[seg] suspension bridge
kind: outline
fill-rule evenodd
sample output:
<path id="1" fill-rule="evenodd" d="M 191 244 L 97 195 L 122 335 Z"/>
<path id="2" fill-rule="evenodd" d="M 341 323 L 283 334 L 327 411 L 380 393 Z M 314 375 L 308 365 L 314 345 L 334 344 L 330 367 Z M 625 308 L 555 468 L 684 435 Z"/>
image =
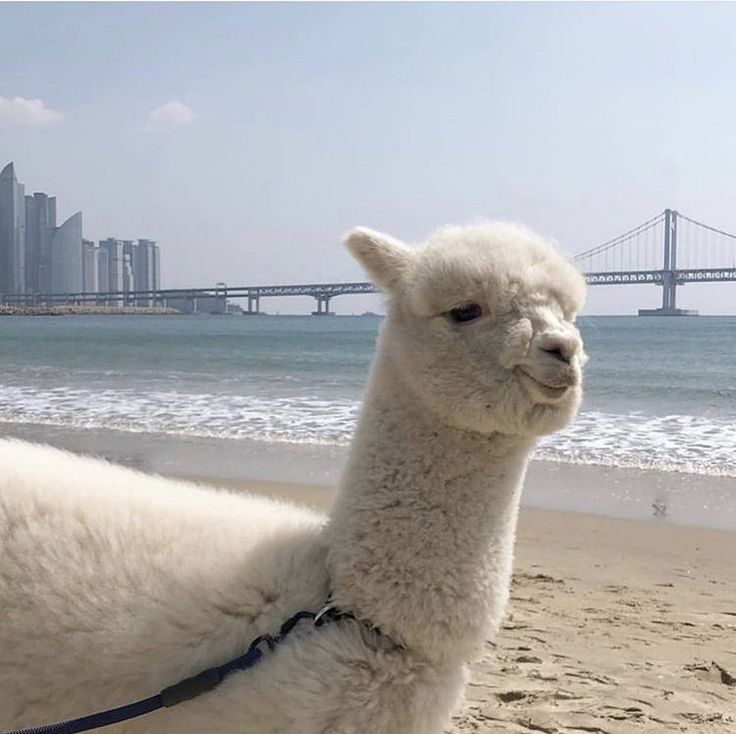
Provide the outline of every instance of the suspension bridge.
<path id="1" fill-rule="evenodd" d="M 655 309 L 639 309 L 639 315 L 694 315 L 698 312 L 677 308 L 677 288 L 688 283 L 736 281 L 736 235 L 700 222 L 671 209 L 670 208 L 619 236 L 574 256 L 573 260 L 584 274 L 589 285 L 614 285 L 653 284 L 663 288 L 662 307 Z"/>
<path id="2" fill-rule="evenodd" d="M 572 258 L 591 286 L 644 284 L 662 287 L 662 307 L 654 309 L 639 309 L 639 316 L 660 315 L 664 316 L 695 315 L 696 311 L 677 308 L 677 288 L 689 283 L 736 281 L 736 235 L 692 219 L 672 209 L 666 210 L 621 235 L 579 253 Z M 225 312 L 229 300 L 241 298 L 248 307 L 242 310 L 249 315 L 261 314 L 260 298 L 308 296 L 316 300 L 314 315 L 330 315 L 330 300 L 341 295 L 377 293 L 377 289 L 369 282 L 310 284 L 235 286 L 218 283 L 213 287 L 166 289 L 153 291 L 0 295 L 0 305 L 60 305 L 64 304 L 120 306 L 131 305 L 167 305 L 188 313 L 199 312 Z"/>

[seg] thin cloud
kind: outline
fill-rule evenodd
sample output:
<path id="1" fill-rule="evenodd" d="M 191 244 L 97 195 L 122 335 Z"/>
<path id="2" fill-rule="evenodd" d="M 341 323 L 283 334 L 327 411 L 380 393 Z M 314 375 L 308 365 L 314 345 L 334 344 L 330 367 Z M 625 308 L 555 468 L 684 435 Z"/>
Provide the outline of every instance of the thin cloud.
<path id="1" fill-rule="evenodd" d="M 147 129 L 162 129 L 185 126 L 190 124 L 194 121 L 196 116 L 192 108 L 181 102 L 177 101 L 172 101 L 154 109 L 149 113 Z"/>
<path id="2" fill-rule="evenodd" d="M 62 122 L 64 118 L 63 114 L 47 107 L 43 100 L 37 98 L 32 99 L 17 96 L 12 98 L 0 97 L 0 126 L 35 127 L 49 126 Z"/>

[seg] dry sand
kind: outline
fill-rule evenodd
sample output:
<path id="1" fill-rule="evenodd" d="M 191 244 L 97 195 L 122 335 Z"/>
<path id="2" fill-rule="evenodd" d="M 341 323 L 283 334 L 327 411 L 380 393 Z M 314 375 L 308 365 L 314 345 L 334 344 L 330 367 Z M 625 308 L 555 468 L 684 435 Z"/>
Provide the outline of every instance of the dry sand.
<path id="1" fill-rule="evenodd" d="M 464 706 L 455 719 L 452 734 L 475 732 L 498 734 L 540 732 L 622 734 L 641 732 L 673 732 L 736 733 L 736 534 L 674 525 L 613 519 L 579 513 L 522 509 L 511 602 L 506 622 L 495 644 L 488 641 L 483 659 L 474 666 Z M 230 488 L 248 488 L 325 509 L 333 496 L 326 488 L 256 482 L 230 482 Z"/>
<path id="2" fill-rule="evenodd" d="M 510 613 L 495 644 L 488 643 L 485 657 L 475 666 L 462 711 L 452 732 L 592 732 L 616 734 L 635 732 L 736 732 L 736 628 L 736 534 L 568 513 L 524 509 L 521 515 Z"/>

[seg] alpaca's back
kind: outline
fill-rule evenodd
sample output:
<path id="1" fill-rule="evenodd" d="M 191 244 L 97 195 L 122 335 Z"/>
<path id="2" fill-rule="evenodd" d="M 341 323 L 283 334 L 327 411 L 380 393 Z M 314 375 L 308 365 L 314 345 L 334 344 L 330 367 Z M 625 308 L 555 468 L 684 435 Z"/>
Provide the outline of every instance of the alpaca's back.
<path id="1" fill-rule="evenodd" d="M 327 583 L 320 534 L 322 518 L 314 513 L 264 499 L 208 490 L 22 442 L 0 440 L 0 730 L 28 721 L 25 709 L 32 710 L 34 720 L 78 715 L 153 694 L 163 687 L 242 651 L 252 637 L 273 628 L 303 605 L 313 608 L 324 601 Z"/>

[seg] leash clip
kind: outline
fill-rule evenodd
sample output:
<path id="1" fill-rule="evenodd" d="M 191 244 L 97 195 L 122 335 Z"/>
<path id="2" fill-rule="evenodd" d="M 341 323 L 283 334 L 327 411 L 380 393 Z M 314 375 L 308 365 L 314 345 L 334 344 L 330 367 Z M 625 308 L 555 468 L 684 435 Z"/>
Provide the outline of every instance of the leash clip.
<path id="1" fill-rule="evenodd" d="M 333 603 L 329 602 L 321 609 L 320 609 L 314 617 L 313 622 L 316 627 L 322 626 L 334 613 L 338 611 L 336 606 Z"/>

